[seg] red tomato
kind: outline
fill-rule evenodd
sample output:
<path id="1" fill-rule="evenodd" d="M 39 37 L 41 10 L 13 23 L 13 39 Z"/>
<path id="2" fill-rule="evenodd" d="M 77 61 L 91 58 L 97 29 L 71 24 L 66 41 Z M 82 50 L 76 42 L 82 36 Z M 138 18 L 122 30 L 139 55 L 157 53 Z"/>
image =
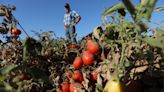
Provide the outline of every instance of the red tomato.
<path id="1" fill-rule="evenodd" d="M 92 77 L 93 80 L 97 80 L 97 73 L 98 72 L 94 71 L 91 73 Z"/>
<path id="2" fill-rule="evenodd" d="M 81 57 L 76 57 L 73 63 L 73 67 L 76 69 L 77 69 L 81 68 L 83 63 Z"/>
<path id="3" fill-rule="evenodd" d="M 56 92 L 65 92 L 61 89 L 60 89 Z"/>
<path id="4" fill-rule="evenodd" d="M 68 82 L 62 82 L 62 84 L 61 84 L 63 92 L 69 92 L 69 86 Z"/>
<path id="5" fill-rule="evenodd" d="M 82 75 L 79 79 L 80 84 L 82 81 L 84 81 L 84 79 Z"/>
<path id="6" fill-rule="evenodd" d="M 30 80 L 31 78 L 28 74 L 24 73 L 23 72 L 21 79 L 22 80 Z"/>
<path id="7" fill-rule="evenodd" d="M 70 86 L 70 92 L 81 92 L 77 89 L 80 88 L 83 86 L 79 83 L 72 83 Z"/>
<path id="8" fill-rule="evenodd" d="M 77 48 L 76 44 L 72 44 L 71 47 L 72 48 Z"/>
<path id="9" fill-rule="evenodd" d="M 84 65 L 90 65 L 94 63 L 94 58 L 93 54 L 88 51 L 84 51 L 82 57 L 82 58 Z"/>
<path id="10" fill-rule="evenodd" d="M 20 35 L 21 33 L 21 31 L 19 29 L 15 28 L 13 28 L 11 32 L 13 35 Z"/>
<path id="11" fill-rule="evenodd" d="M 74 81 L 77 81 L 82 82 L 83 81 L 83 77 L 82 73 L 78 70 L 75 70 L 74 73 L 73 77 L 72 77 Z"/>
<path id="12" fill-rule="evenodd" d="M 68 70 L 67 76 L 70 78 L 72 77 L 73 73 L 71 70 Z"/>
<path id="13" fill-rule="evenodd" d="M 99 46 L 97 42 L 96 44 L 96 42 L 91 40 L 87 40 L 87 47 L 88 51 L 89 51 L 93 54 L 95 54 L 99 52 Z"/>

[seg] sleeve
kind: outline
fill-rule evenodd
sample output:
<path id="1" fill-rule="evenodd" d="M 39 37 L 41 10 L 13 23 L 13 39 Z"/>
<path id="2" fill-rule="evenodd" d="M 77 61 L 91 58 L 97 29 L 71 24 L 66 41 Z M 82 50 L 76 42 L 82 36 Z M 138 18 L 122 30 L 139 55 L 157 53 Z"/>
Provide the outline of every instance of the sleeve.
<path id="1" fill-rule="evenodd" d="M 63 20 L 64 25 L 66 25 L 66 19 L 65 14 Z"/>
<path id="2" fill-rule="evenodd" d="M 76 18 L 80 15 L 75 11 L 72 11 L 72 16 Z"/>

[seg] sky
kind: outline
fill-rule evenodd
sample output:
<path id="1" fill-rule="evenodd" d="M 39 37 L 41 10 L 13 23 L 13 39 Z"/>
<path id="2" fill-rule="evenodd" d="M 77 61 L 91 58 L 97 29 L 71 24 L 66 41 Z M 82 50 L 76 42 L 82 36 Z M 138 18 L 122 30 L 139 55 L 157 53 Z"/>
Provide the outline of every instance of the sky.
<path id="1" fill-rule="evenodd" d="M 13 14 L 17 19 L 23 27 L 27 33 L 31 36 L 35 36 L 33 32 L 30 32 L 33 30 L 39 32 L 41 31 L 39 30 L 48 31 L 54 31 L 57 36 L 60 37 L 64 37 L 65 39 L 65 31 L 63 27 L 63 18 L 65 13 L 64 10 L 64 5 L 66 2 L 70 3 L 71 9 L 74 10 L 79 13 L 82 18 L 80 22 L 78 23 L 76 27 L 77 33 L 77 37 L 78 39 L 81 38 L 91 32 L 92 32 L 93 28 L 102 24 L 101 15 L 105 7 L 107 8 L 116 3 L 120 2 L 120 0 L 0 0 L 0 4 L 9 5 L 15 5 L 16 7 L 16 11 L 13 11 Z M 152 18 L 154 22 L 158 22 L 162 20 L 164 20 L 164 12 L 162 11 L 163 12 L 153 14 Z M 156 6 L 164 6 L 164 4 L 163 0 L 158 0 Z M 21 36 L 22 38 L 26 37 L 25 33 L 22 32 Z M 133 0 L 135 4 L 137 4 L 139 0 Z"/>

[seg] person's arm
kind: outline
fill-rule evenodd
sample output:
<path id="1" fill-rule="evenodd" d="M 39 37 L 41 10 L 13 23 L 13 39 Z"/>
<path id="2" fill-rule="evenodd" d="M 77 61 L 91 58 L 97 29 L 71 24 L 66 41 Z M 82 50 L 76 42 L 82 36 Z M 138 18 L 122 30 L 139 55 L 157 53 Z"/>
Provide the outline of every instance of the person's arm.
<path id="1" fill-rule="evenodd" d="M 64 29 L 65 31 L 67 29 L 66 24 L 66 17 L 65 19 L 66 15 L 64 15 L 64 21 L 63 19 L 64 27 L 63 25 Z"/>
<path id="2" fill-rule="evenodd" d="M 78 16 L 75 21 L 76 25 L 81 19 L 81 16 Z"/>
<path id="3" fill-rule="evenodd" d="M 81 19 L 81 17 L 79 16 L 75 19 L 74 23 L 71 24 L 71 26 L 75 26 Z"/>
<path id="4" fill-rule="evenodd" d="M 76 19 L 75 20 L 71 25 L 71 26 L 75 26 L 81 19 L 81 16 L 77 13 L 74 11 L 73 10 L 73 14 Z"/>
<path id="5" fill-rule="evenodd" d="M 64 30 L 68 29 L 67 28 L 65 24 L 64 25 Z"/>

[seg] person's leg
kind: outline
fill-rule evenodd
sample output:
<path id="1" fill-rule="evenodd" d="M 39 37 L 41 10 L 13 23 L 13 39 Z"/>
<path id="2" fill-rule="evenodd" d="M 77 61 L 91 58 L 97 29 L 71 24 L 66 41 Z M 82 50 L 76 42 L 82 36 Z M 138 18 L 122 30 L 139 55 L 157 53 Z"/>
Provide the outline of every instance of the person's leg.
<path id="1" fill-rule="evenodd" d="M 68 32 L 70 32 L 70 36 L 71 38 L 72 44 L 77 44 L 76 37 L 75 32 L 76 34 L 76 30 L 75 27 L 70 27 L 70 31 Z"/>
<path id="2" fill-rule="evenodd" d="M 69 45 L 71 37 L 70 36 L 70 31 L 69 33 L 70 30 L 68 26 L 67 29 L 65 31 L 66 38 Z"/>

